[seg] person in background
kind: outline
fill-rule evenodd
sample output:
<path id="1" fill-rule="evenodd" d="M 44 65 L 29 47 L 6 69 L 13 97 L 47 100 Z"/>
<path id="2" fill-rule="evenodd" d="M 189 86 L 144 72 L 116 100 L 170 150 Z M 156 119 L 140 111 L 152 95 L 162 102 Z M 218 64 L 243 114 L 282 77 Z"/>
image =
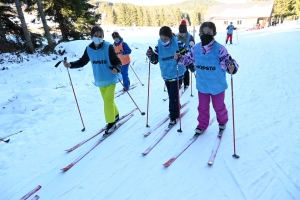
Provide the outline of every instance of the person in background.
<path id="1" fill-rule="evenodd" d="M 226 28 L 227 32 L 226 43 L 227 44 L 229 38 L 230 40 L 230 44 L 232 44 L 232 39 L 233 31 L 237 29 L 234 27 L 232 22 L 230 22 L 230 25 Z"/>
<path id="2" fill-rule="evenodd" d="M 158 40 L 158 44 L 153 52 L 151 47 L 147 50 L 146 54 L 153 65 L 159 63 L 161 72 L 161 75 L 165 82 L 167 88 L 169 99 L 169 114 L 170 118 L 169 127 L 175 125 L 179 117 L 179 99 L 178 90 L 179 90 L 177 81 L 179 81 L 179 85 L 181 85 L 184 74 L 186 70 L 186 67 L 178 64 L 174 57 L 174 53 L 179 50 L 179 46 L 177 38 L 173 34 L 171 28 L 167 26 L 162 26 L 159 31 L 159 35 L 160 39 Z M 178 68 L 178 77 L 177 74 L 177 66 Z"/>
<path id="3" fill-rule="evenodd" d="M 115 92 L 116 84 L 120 79 L 118 76 L 121 69 L 121 62 L 114 50 L 113 46 L 109 43 L 103 40 L 104 36 L 104 30 L 99 26 L 94 26 L 91 30 L 92 43 L 87 46 L 82 56 L 79 60 L 72 62 L 64 62 L 64 66 L 72 69 L 77 68 L 83 67 L 90 61 L 93 69 L 94 81 L 95 86 L 99 87 L 104 103 L 104 112 L 106 123 L 107 121 L 106 130 L 104 136 L 113 132 L 116 128 L 116 123 L 119 119 L 119 111 L 114 101 L 114 96 Z"/>
<path id="4" fill-rule="evenodd" d="M 215 24 L 211 22 L 205 22 L 200 25 L 199 35 L 201 40 L 202 41 L 190 49 L 192 50 L 184 55 L 177 53 L 174 54 L 174 59 L 179 60 L 178 64 L 186 66 L 193 62 L 196 64 L 196 87 L 198 91 L 198 98 L 199 102 L 198 107 L 198 124 L 195 130 L 195 134 L 199 135 L 205 131 L 209 125 L 210 113 L 210 99 L 212 100 L 212 104 L 215 111 L 220 131 L 225 129 L 228 118 L 228 112 L 224 103 L 225 97 L 225 91 L 228 87 L 226 79 L 226 73 L 235 74 L 239 67 L 235 60 L 229 55 L 226 48 L 215 40 L 214 37 L 217 33 Z"/>
<path id="5" fill-rule="evenodd" d="M 113 32 L 112 35 L 113 41 L 114 39 L 114 44 L 113 44 L 115 51 L 117 54 L 122 63 L 121 73 L 122 75 L 124 87 L 124 91 L 130 89 L 130 80 L 128 74 L 129 66 L 130 62 L 130 58 L 129 54 L 131 54 L 131 50 L 127 44 L 127 43 L 124 42 L 122 37 L 120 36 L 118 32 Z"/>
<path id="6" fill-rule="evenodd" d="M 195 44 L 194 38 L 193 37 L 187 30 L 186 20 L 182 20 L 179 26 L 179 32 L 177 35 L 178 42 L 182 45 L 178 48 L 182 49 L 180 51 L 181 53 L 185 53 L 189 51 L 191 47 L 193 47 Z M 189 70 L 188 69 L 194 69 L 194 67 L 192 66 L 186 66 L 187 70 L 186 71 L 184 74 L 183 85 L 184 83 L 184 89 L 185 89 L 189 86 L 190 80 Z M 194 63 L 190 64 L 193 65 L 193 64 Z"/>

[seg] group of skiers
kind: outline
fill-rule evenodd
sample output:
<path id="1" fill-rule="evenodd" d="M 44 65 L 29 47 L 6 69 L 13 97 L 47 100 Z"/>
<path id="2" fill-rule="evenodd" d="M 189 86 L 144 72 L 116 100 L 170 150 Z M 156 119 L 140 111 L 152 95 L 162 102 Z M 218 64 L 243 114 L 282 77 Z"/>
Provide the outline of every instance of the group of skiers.
<path id="1" fill-rule="evenodd" d="M 152 64 L 159 64 L 162 78 L 164 79 L 169 98 L 169 114 L 170 118 L 169 125 L 170 127 L 176 124 L 179 118 L 179 86 L 183 85 L 185 90 L 189 85 L 189 69 L 192 73 L 196 72 L 196 87 L 198 91 L 198 98 L 199 102 L 198 109 L 198 124 L 195 130 L 195 134 L 200 135 L 208 127 L 210 115 L 209 109 L 211 99 L 216 114 L 220 129 L 224 129 L 228 120 L 228 112 L 224 103 L 225 95 L 225 91 L 228 86 L 226 80 L 226 73 L 235 74 L 238 69 L 238 65 L 235 60 L 231 57 L 226 48 L 215 40 L 216 30 L 215 24 L 211 22 L 205 22 L 200 26 L 199 35 L 201 42 L 196 44 L 192 35 L 187 30 L 186 20 L 182 20 L 179 26 L 179 32 L 177 35 L 173 34 L 171 28 L 167 26 L 160 27 L 159 34 L 160 37 L 154 51 L 150 46 L 146 54 Z M 119 111 L 115 103 L 114 98 L 116 83 L 123 80 L 124 90 L 130 90 L 130 81 L 128 77 L 128 67 L 130 64 L 130 57 L 131 49 L 123 40 L 118 32 L 113 32 L 112 37 L 114 41 L 113 45 L 108 42 L 103 40 L 104 36 L 104 30 L 99 26 L 94 26 L 91 31 L 92 43 L 87 46 L 82 57 L 78 60 L 70 63 L 64 62 L 65 67 L 72 68 L 77 68 L 82 67 L 91 61 L 95 82 L 95 86 L 99 87 L 104 103 L 104 113 L 107 124 L 105 134 L 111 134 L 116 128 L 116 123 L 119 119 Z M 229 28 L 235 30 L 234 26 Z"/>

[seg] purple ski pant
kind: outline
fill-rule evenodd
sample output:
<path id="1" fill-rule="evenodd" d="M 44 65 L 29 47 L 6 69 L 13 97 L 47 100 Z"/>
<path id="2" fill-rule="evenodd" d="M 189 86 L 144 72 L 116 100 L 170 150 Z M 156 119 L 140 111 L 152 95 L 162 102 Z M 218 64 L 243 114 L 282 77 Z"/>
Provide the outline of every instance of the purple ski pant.
<path id="1" fill-rule="evenodd" d="M 221 93 L 216 95 L 208 94 L 204 94 L 198 91 L 198 98 L 199 102 L 198 109 L 198 116 L 197 121 L 198 119 L 198 124 L 197 128 L 198 128 L 202 130 L 208 129 L 207 128 L 209 124 L 210 114 L 210 99 L 212 99 L 212 104 L 214 109 L 216 113 L 217 120 L 219 124 L 226 124 L 228 120 L 228 112 L 226 108 L 226 106 L 224 102 L 225 96 L 225 91 Z"/>

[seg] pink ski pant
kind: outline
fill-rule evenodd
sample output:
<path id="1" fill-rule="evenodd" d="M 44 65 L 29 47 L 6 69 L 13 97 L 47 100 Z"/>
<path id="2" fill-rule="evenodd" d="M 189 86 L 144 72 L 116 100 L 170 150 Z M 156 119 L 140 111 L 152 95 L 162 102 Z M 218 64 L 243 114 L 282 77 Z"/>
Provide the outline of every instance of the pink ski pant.
<path id="1" fill-rule="evenodd" d="M 226 108 L 226 106 L 224 102 L 225 96 L 225 91 L 221 93 L 216 95 L 208 94 L 204 94 L 198 91 L 198 97 L 199 101 L 198 110 L 198 116 L 197 121 L 198 119 L 198 124 L 197 128 L 198 128 L 202 130 L 208 129 L 207 128 L 209 124 L 210 114 L 210 99 L 212 99 L 212 104 L 214 109 L 216 113 L 217 120 L 219 124 L 226 124 L 228 120 L 228 112 Z"/>

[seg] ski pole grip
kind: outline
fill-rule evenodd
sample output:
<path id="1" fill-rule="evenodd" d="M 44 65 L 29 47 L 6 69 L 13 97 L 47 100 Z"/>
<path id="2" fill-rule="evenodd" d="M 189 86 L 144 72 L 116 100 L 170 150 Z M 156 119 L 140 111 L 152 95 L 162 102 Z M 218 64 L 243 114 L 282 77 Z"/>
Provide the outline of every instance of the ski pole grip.
<path id="1" fill-rule="evenodd" d="M 180 59 L 178 55 L 178 59 L 176 60 L 178 64 L 179 59 Z M 176 52 L 176 53 L 180 53 L 178 49 Z"/>

